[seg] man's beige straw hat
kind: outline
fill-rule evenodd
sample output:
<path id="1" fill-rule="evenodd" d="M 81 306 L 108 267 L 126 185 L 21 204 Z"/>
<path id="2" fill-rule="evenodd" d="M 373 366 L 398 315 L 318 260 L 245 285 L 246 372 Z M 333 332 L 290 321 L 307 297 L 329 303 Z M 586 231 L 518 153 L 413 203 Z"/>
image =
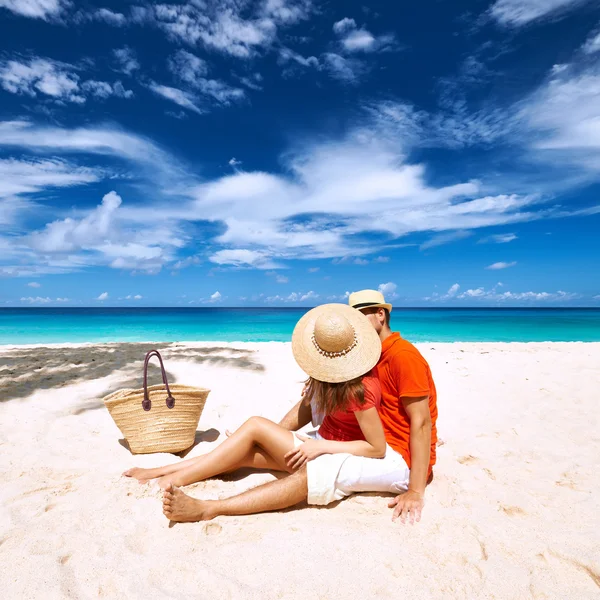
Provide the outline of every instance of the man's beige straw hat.
<path id="1" fill-rule="evenodd" d="M 301 318 L 295 327 L 292 338 L 292 351 L 299 366 L 311 377 L 322 382 L 337 383 L 348 381 L 358 377 L 370 371 L 379 360 L 381 352 L 381 343 L 378 335 L 368 319 L 357 310 L 342 304 L 325 304 L 312 309 Z"/>
<path id="2" fill-rule="evenodd" d="M 386 303 L 383 294 L 376 290 L 370 290 L 368 289 L 355 292 L 349 295 L 349 304 L 353 309 L 358 309 L 374 307 L 387 309 L 390 313 L 392 310 L 392 306 L 390 303 Z"/>

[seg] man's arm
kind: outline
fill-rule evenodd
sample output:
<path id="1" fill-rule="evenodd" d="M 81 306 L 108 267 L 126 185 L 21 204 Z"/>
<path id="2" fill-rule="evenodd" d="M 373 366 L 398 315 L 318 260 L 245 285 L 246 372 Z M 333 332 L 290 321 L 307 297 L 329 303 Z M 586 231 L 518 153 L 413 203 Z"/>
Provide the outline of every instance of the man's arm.
<path id="1" fill-rule="evenodd" d="M 280 426 L 291 431 L 297 431 L 312 421 L 312 413 L 310 403 L 306 402 L 303 397 L 299 402 L 292 407 L 279 423 Z"/>
<path id="2" fill-rule="evenodd" d="M 427 480 L 429 466 L 431 442 L 431 417 L 429 407 L 429 396 L 418 398 L 404 397 L 400 399 L 410 420 L 410 447 L 411 465 L 408 491 L 392 500 L 389 507 L 395 507 L 392 519 L 400 518 L 403 523 L 409 515 L 410 522 L 419 521 L 424 502 L 423 498 Z"/>

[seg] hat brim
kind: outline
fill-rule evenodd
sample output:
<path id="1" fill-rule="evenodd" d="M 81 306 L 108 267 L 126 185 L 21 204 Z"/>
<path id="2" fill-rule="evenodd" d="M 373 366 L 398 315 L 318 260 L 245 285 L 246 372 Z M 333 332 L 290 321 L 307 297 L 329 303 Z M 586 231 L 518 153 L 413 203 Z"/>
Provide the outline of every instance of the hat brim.
<path id="1" fill-rule="evenodd" d="M 391 314 L 392 310 L 392 305 L 388 303 L 372 303 L 366 302 L 368 303 L 363 303 L 357 304 L 352 306 L 352 308 L 359 311 L 365 308 L 382 308 L 387 309 Z"/>
<path id="2" fill-rule="evenodd" d="M 292 351 L 299 366 L 311 377 L 319 381 L 331 383 L 339 383 L 352 380 L 370 371 L 377 363 L 381 354 L 381 341 L 376 331 L 367 318 L 357 310 L 345 304 L 325 304 L 312 309 L 299 320 L 292 335 Z M 321 354 L 312 339 L 317 318 L 331 310 L 346 318 L 354 329 L 358 341 L 357 345 L 346 354 L 338 357 L 328 357 Z"/>

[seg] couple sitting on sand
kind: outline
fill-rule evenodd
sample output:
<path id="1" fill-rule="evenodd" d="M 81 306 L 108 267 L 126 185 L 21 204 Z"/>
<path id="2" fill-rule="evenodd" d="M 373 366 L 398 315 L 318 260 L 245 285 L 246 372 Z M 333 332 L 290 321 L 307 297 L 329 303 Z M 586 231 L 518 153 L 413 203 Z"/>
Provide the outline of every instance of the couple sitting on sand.
<path id="1" fill-rule="evenodd" d="M 144 482 L 157 477 L 163 490 L 163 514 L 172 521 L 191 521 L 208 520 L 220 515 L 242 515 L 284 509 L 305 501 L 310 504 L 325 505 L 356 492 L 383 492 L 399 494 L 388 505 L 394 508 L 393 519 L 420 521 L 426 484 L 431 481 L 436 449 L 436 390 L 428 364 L 414 346 L 389 329 L 391 307 L 379 291 L 364 290 L 350 295 L 349 306 L 332 304 L 316 307 L 301 318 L 293 333 L 292 348 L 295 359 L 309 377 L 301 399 L 278 424 L 261 417 L 252 417 L 215 449 L 205 455 L 155 469 L 131 469 L 123 474 Z M 227 499 L 206 501 L 187 496 L 178 488 L 221 474 L 247 467 L 288 472 L 289 476 L 257 487 Z M 293 433 L 310 423 L 321 426 L 311 437 Z"/>

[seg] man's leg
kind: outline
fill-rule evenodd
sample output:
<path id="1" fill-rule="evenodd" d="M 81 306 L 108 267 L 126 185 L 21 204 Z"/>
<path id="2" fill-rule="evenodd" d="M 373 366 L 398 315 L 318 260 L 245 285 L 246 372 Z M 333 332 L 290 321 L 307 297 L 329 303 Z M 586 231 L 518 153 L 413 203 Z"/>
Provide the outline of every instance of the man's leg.
<path id="1" fill-rule="evenodd" d="M 170 485 L 163 494 L 163 513 L 170 521 L 185 522 L 191 522 L 212 519 L 220 515 L 244 515 L 285 509 L 306 500 L 308 495 L 306 468 L 305 466 L 289 476 L 257 487 L 235 496 L 222 500 L 198 500 L 186 495 L 178 488 Z"/>

